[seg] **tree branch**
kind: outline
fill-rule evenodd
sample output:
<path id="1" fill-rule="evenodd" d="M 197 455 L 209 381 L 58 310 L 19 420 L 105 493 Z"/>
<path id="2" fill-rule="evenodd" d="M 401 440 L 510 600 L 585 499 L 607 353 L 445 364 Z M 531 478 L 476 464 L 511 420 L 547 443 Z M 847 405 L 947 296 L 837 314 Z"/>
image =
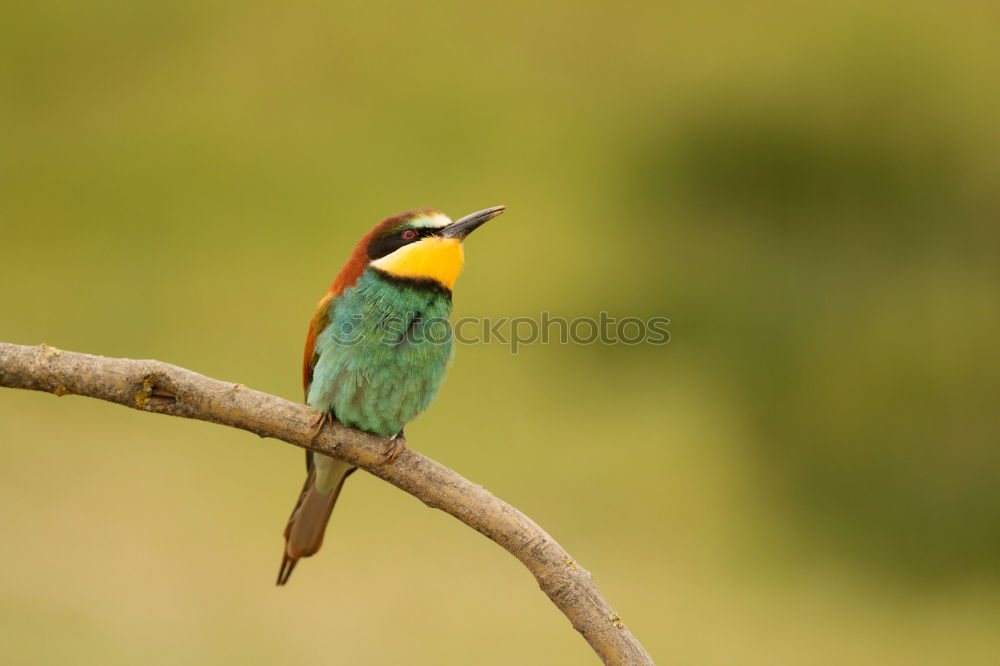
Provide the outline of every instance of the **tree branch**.
<path id="1" fill-rule="evenodd" d="M 379 464 L 386 439 L 333 422 L 312 441 L 309 423 L 316 414 L 309 407 L 235 384 L 217 380 L 159 361 L 109 358 L 59 350 L 44 344 L 35 348 L 0 342 L 0 387 L 46 391 L 60 396 L 70 394 L 97 398 L 145 411 L 196 419 L 238 428 L 345 460 L 418 498 L 428 506 L 445 511 L 503 547 L 530 570 L 547 596 L 567 617 L 605 664 L 653 664 L 652 660 L 600 594 L 590 574 L 570 557 L 544 530 L 524 514 L 453 471 L 408 448 L 391 464 Z"/>

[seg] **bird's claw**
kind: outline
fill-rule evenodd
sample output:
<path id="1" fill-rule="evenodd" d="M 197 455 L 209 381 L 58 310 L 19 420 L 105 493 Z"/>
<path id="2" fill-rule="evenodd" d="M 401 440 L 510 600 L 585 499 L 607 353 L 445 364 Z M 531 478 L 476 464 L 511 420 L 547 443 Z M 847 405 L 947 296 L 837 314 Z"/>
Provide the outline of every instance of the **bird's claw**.
<path id="1" fill-rule="evenodd" d="M 379 464 L 393 463 L 406 447 L 406 438 L 401 434 L 399 434 L 390 439 L 387 447 L 383 452 L 381 457 L 379 460 Z"/>
<path id="2" fill-rule="evenodd" d="M 312 430 L 310 438 L 310 443 L 318 437 L 324 426 L 328 423 L 332 422 L 333 418 L 331 413 L 327 411 L 322 412 L 318 412 L 316 417 L 309 424 Z"/>

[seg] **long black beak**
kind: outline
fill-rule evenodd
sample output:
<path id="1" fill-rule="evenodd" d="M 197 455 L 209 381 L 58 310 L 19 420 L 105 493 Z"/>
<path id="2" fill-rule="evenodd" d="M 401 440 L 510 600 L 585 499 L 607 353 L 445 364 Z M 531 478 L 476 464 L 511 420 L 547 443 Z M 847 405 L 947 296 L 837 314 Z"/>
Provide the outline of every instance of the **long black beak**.
<path id="1" fill-rule="evenodd" d="M 500 205 L 473 213 L 463 217 L 444 228 L 440 233 L 441 237 L 463 239 L 473 231 L 486 222 L 504 212 L 506 206 Z"/>

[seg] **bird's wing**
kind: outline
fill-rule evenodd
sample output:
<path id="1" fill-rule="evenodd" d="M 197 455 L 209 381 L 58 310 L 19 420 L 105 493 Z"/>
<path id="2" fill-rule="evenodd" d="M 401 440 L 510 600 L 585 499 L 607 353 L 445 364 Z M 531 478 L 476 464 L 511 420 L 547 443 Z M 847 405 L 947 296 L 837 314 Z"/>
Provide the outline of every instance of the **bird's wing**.
<path id="1" fill-rule="evenodd" d="M 303 364 L 303 386 L 306 399 L 308 396 L 309 388 L 312 380 L 314 367 L 319 359 L 315 349 L 317 337 L 326 327 L 330 321 L 332 308 L 336 298 L 335 293 L 331 292 L 326 294 L 320 302 L 311 320 L 305 345 Z"/>

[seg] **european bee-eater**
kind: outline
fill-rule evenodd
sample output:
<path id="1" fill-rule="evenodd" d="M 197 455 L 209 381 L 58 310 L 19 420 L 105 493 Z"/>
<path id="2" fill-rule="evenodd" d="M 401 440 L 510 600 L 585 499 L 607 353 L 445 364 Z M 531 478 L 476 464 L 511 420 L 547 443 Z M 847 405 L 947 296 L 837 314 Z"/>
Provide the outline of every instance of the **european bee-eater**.
<path id="1" fill-rule="evenodd" d="M 391 462 L 404 444 L 403 427 L 430 405 L 442 381 L 453 350 L 449 324 L 452 288 L 464 262 L 463 240 L 480 225 L 502 213 L 505 206 L 496 206 L 466 216 L 454 222 L 438 210 L 424 209 L 387 218 L 362 237 L 313 315 L 306 340 L 302 375 L 306 403 L 317 410 L 317 434 L 328 418 L 385 437 L 394 437 L 385 459 Z M 307 478 L 284 532 L 286 544 L 276 584 L 284 586 L 300 558 L 311 556 L 319 550 L 331 512 L 346 479 L 356 468 L 345 462 L 307 451 Z"/>

